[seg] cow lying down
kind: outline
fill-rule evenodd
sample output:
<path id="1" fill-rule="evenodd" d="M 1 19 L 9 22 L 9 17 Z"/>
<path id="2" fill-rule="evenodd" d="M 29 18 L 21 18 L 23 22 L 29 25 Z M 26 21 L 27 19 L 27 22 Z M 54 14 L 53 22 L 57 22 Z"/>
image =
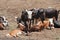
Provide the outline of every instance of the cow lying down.
<path id="1" fill-rule="evenodd" d="M 21 31 L 25 29 L 24 28 L 25 26 L 23 24 L 19 23 L 18 26 L 18 28 L 13 30 L 7 34 L 5 35 L 8 37 L 20 37 L 21 34 L 25 32 Z"/>
<path id="2" fill-rule="evenodd" d="M 18 29 L 14 29 L 16 30 L 13 30 L 7 34 L 5 35 L 8 37 L 19 37 L 20 34 L 22 34 L 22 31 Z"/>
<path id="3" fill-rule="evenodd" d="M 29 29 L 32 31 L 41 31 L 42 27 L 43 29 L 43 25 L 42 21 L 40 21 L 35 25 L 34 25 Z"/>
<path id="4" fill-rule="evenodd" d="M 33 31 L 41 31 L 43 29 L 50 29 L 54 28 L 53 18 L 48 18 L 50 19 L 46 19 L 42 22 L 43 21 L 40 21 L 35 25 L 32 26 L 30 30 Z"/>
<path id="5" fill-rule="evenodd" d="M 44 28 L 46 28 L 50 29 L 54 28 L 53 18 L 48 18 L 44 20 L 43 23 Z"/>

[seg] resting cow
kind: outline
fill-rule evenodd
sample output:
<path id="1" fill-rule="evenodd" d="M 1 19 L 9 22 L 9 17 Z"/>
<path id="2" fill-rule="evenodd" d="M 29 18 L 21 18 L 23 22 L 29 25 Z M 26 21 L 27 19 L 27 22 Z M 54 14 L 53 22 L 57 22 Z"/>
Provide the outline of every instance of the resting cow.
<path id="1" fill-rule="evenodd" d="M 22 33 L 23 32 L 19 29 L 15 29 L 13 30 L 7 34 L 5 35 L 8 37 L 20 37 L 20 36 Z"/>
<path id="2" fill-rule="evenodd" d="M 45 16 L 44 14 L 45 18 L 49 18 L 50 23 L 53 24 L 52 26 L 54 26 L 53 19 L 54 20 L 56 20 L 57 22 L 59 12 L 60 10 L 55 9 L 50 7 L 51 8 L 48 8 L 44 10 L 45 14 Z M 54 18 L 54 19 L 51 18 L 55 17 Z M 55 21 L 55 23 L 56 23 L 56 22 Z"/>
<path id="3" fill-rule="evenodd" d="M 8 22 L 5 16 L 1 16 L 4 18 L 3 24 L 5 27 L 8 26 Z"/>
<path id="4" fill-rule="evenodd" d="M 3 26 L 5 30 L 8 25 L 8 22 L 5 16 L 0 16 L 0 21 L 3 25 Z"/>
<path id="5" fill-rule="evenodd" d="M 12 30 L 12 31 L 5 35 L 8 37 L 20 37 L 20 36 L 23 32 L 25 30 L 25 26 L 21 23 L 18 23 L 18 25 L 17 29 Z"/>
<path id="6" fill-rule="evenodd" d="M 30 29 L 30 31 L 41 31 L 43 29 L 43 25 L 42 21 L 40 21 L 35 25 L 33 25 Z"/>
<path id="7" fill-rule="evenodd" d="M 54 28 L 53 18 L 47 18 L 43 21 L 43 25 L 45 29 L 48 28 L 46 29 L 50 29 Z"/>

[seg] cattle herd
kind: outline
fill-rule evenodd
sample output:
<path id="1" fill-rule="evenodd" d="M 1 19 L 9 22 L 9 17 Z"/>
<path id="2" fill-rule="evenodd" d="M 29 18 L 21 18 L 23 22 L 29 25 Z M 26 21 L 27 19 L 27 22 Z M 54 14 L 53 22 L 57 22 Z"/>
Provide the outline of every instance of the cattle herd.
<path id="1" fill-rule="evenodd" d="M 58 17 L 60 10 L 58 10 L 54 8 L 53 8 L 50 7 L 46 9 L 42 8 L 35 9 L 37 8 L 35 8 L 28 10 L 27 9 L 23 10 L 22 11 L 21 17 L 15 17 L 17 21 L 18 27 L 14 30 L 13 30 L 5 36 L 14 37 L 20 36 L 18 35 L 23 33 L 23 32 L 27 33 L 27 35 L 31 32 L 38 31 L 42 31 L 44 29 L 50 29 L 50 30 L 57 27 L 57 28 L 60 27 L 60 25 L 58 21 Z M 0 30 L 4 30 L 6 27 L 7 26 L 9 25 L 7 20 L 4 16 L 0 16 Z"/>

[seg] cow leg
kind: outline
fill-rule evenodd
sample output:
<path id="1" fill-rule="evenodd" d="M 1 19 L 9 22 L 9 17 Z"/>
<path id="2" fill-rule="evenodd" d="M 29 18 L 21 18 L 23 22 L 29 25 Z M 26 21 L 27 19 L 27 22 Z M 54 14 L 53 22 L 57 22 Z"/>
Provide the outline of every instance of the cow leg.
<path id="1" fill-rule="evenodd" d="M 26 21 L 24 21 L 25 27 L 25 31 L 27 34 L 28 28 L 28 26 Z"/>
<path id="2" fill-rule="evenodd" d="M 28 36 L 29 32 L 29 21 L 25 21 L 24 23 L 26 27 L 25 28 L 25 32 L 27 33 L 26 36 Z"/>
<path id="3" fill-rule="evenodd" d="M 58 19 L 58 12 L 55 16 L 56 20 Z"/>
<path id="4" fill-rule="evenodd" d="M 53 18 L 51 18 L 49 19 L 50 25 L 50 29 L 53 28 L 54 28 Z"/>

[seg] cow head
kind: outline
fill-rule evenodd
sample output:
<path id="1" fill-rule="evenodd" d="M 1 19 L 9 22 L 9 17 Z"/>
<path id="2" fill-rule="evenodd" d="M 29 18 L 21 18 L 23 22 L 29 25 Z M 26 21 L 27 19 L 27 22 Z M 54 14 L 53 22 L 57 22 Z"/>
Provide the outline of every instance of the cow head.
<path id="1" fill-rule="evenodd" d="M 32 19 L 32 11 L 26 10 L 26 11 L 28 15 L 28 19 Z"/>
<path id="2" fill-rule="evenodd" d="M 28 19 L 28 14 L 25 9 L 24 11 L 23 9 L 21 17 L 22 21 L 27 21 Z"/>

